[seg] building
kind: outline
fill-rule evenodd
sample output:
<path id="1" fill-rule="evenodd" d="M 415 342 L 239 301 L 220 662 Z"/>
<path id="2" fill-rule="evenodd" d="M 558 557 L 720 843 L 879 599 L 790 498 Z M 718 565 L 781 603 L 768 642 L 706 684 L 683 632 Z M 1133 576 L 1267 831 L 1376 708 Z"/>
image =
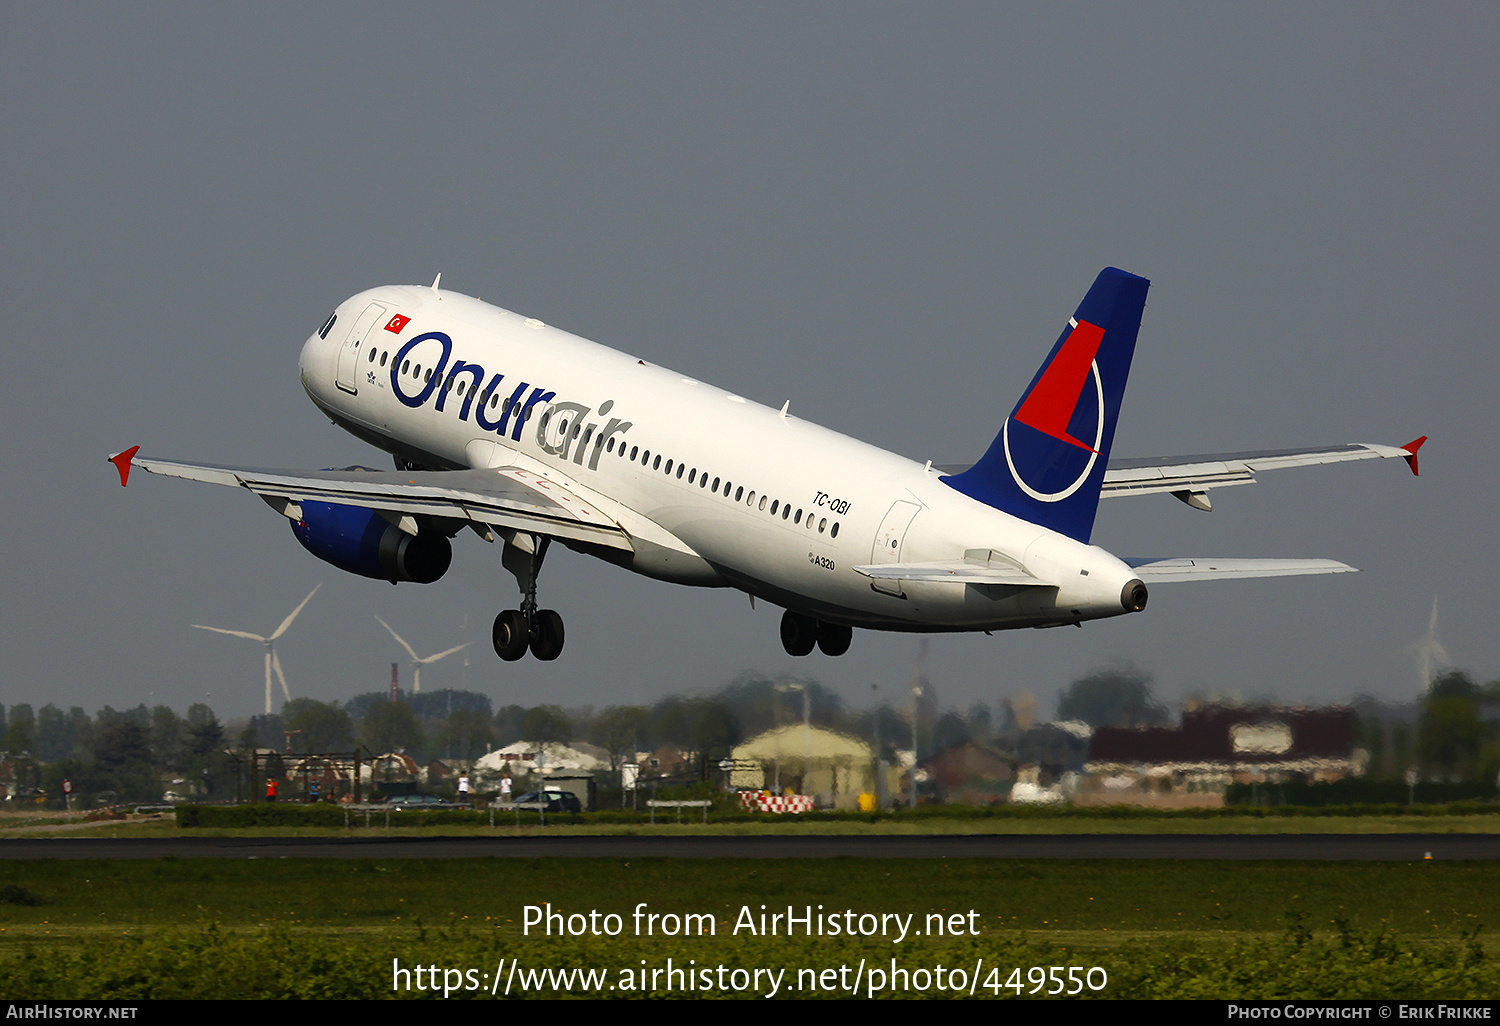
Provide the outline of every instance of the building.
<path id="1" fill-rule="evenodd" d="M 798 724 L 771 730 L 736 747 L 732 753 L 734 767 L 730 774 L 731 787 L 813 795 L 821 807 L 858 808 L 860 794 L 875 792 L 875 754 L 870 745 L 861 739 L 821 728 Z M 895 772 L 887 766 L 887 793 L 894 793 L 900 789 Z"/>
<path id="2" fill-rule="evenodd" d="M 1209 705 L 1186 709 L 1179 727 L 1099 728 L 1093 733 L 1086 769 L 1098 778 L 1105 793 L 1114 792 L 1119 800 L 1129 800 L 1129 793 L 1181 792 L 1221 796 L 1229 783 L 1254 783 L 1296 780 L 1319 782 L 1336 780 L 1363 773 L 1363 753 L 1356 748 L 1357 724 L 1352 708 L 1236 707 Z"/>
<path id="3" fill-rule="evenodd" d="M 918 791 L 932 794 L 937 801 L 947 804 L 990 805 L 1006 801 L 1016 777 L 1016 762 L 1010 756 L 994 748 L 969 742 L 950 746 L 921 763 L 923 784 Z"/>

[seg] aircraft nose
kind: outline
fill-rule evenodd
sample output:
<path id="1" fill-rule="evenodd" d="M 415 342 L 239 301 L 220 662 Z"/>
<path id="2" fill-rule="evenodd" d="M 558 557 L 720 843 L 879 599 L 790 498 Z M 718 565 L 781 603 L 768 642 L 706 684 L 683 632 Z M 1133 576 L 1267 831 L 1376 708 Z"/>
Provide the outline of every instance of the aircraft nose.
<path id="1" fill-rule="evenodd" d="M 320 332 L 314 332 L 304 343 L 299 356 L 299 373 L 305 388 L 329 377 L 329 365 L 333 348 Z"/>
<path id="2" fill-rule="evenodd" d="M 300 352 L 298 362 L 300 376 L 305 385 L 309 379 L 311 367 L 315 357 L 316 345 L 320 340 L 315 332 L 305 342 Z"/>

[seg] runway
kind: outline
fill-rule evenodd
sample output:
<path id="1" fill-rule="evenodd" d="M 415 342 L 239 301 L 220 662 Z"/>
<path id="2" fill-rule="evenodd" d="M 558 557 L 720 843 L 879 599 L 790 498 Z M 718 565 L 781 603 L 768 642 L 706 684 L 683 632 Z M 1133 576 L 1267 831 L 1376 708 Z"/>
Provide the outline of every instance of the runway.
<path id="1" fill-rule="evenodd" d="M 253 859 L 694 858 L 783 859 L 787 858 L 952 859 L 1076 859 L 1394 861 L 1500 860 L 1500 834 L 1146 835 L 1076 835 L 764 836 L 583 836 L 276 838 L 221 837 L 0 839 L 0 859 Z"/>

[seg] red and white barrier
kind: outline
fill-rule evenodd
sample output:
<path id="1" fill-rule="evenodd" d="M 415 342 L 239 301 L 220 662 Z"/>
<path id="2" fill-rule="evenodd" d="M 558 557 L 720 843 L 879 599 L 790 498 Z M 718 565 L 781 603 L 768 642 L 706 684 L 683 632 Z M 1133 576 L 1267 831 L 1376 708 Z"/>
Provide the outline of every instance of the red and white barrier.
<path id="1" fill-rule="evenodd" d="M 814 811 L 814 799 L 809 795 L 773 795 L 768 792 L 743 791 L 738 793 L 742 806 L 748 811 L 756 811 L 776 813 L 800 813 Z"/>

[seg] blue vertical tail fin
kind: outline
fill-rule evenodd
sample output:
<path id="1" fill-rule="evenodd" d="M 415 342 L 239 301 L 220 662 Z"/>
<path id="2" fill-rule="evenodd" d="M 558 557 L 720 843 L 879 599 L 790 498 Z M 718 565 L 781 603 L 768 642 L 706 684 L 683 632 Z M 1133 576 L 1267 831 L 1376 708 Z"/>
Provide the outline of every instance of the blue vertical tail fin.
<path id="1" fill-rule="evenodd" d="M 1089 541 L 1150 281 L 1115 268 L 1102 270 L 983 457 L 967 471 L 941 479 L 948 485 L 978 501 L 1083 542 Z"/>

